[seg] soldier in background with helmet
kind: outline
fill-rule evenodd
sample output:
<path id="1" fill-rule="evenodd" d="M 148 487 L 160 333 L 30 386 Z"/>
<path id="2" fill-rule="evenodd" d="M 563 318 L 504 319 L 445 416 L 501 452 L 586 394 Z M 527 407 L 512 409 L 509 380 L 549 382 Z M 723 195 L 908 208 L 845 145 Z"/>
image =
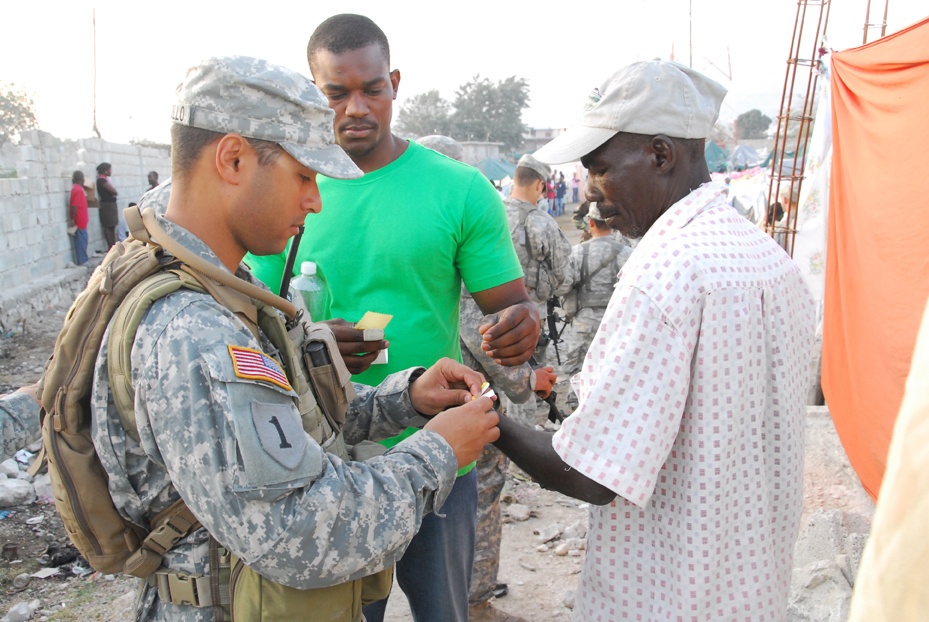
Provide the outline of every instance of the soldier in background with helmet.
<path id="1" fill-rule="evenodd" d="M 476 466 L 478 481 L 478 502 L 475 538 L 475 551 L 469 596 L 469 622 L 527 622 L 524 618 L 497 609 L 491 601 L 492 596 L 506 594 L 506 585 L 498 583 L 502 530 L 500 500 L 509 463 L 507 457 L 491 444 L 487 444 Z M 501 391 L 508 399 L 497 402 L 498 411 L 503 415 L 508 413 L 509 404 L 523 404 L 538 397 L 544 399 L 549 396 L 557 379 L 553 368 L 549 366 L 534 368 L 528 363 L 513 367 L 498 365 L 480 349 L 482 340 L 477 328 L 485 321 L 485 316 L 463 286 L 460 307 L 460 338 L 463 364 L 484 375 L 499 398 Z"/>
<path id="2" fill-rule="evenodd" d="M 611 296 L 620 271 L 632 252 L 630 245 L 611 236 L 612 230 L 602 218 L 596 203 L 590 203 L 586 218 L 591 238 L 573 247 L 567 277 L 557 293 L 563 297 L 563 307 L 571 320 L 571 326 L 565 336 L 565 352 L 562 368 L 565 374 L 571 375 L 579 371 L 588 348 L 597 330 Z"/>
<path id="3" fill-rule="evenodd" d="M 505 455 L 489 443 L 485 448 L 475 468 L 477 472 L 478 500 L 474 559 L 472 568 L 469 597 L 469 622 L 526 622 L 524 618 L 497 609 L 491 601 L 494 596 L 505 592 L 506 585 L 498 583 L 498 577 L 502 532 L 500 501 L 509 462 Z M 495 392 L 502 391 L 511 402 L 523 404 L 535 393 L 544 399 L 548 397 L 557 379 L 552 367 L 532 368 L 529 363 L 508 367 L 497 364 L 481 348 L 483 340 L 479 330 L 486 317 L 466 288 L 462 285 L 460 307 L 460 329 L 459 334 L 463 364 L 484 375 Z M 420 144 L 459 161 L 463 159 L 463 146 L 455 139 L 442 135 L 427 135 L 416 140 Z M 498 412 L 504 413 L 503 403 L 498 401 Z"/>

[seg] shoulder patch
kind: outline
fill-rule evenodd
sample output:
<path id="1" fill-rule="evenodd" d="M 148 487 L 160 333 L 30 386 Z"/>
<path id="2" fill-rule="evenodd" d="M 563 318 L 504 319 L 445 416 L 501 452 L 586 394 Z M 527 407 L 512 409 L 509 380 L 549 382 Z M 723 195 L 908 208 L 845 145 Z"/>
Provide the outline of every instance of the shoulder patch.
<path id="1" fill-rule="evenodd" d="M 307 436 L 302 427 L 300 419 L 296 417 L 294 409 L 284 405 L 263 403 L 253 401 L 251 406 L 253 422 L 262 446 L 266 453 L 287 469 L 292 470 L 300 463 L 309 443 Z"/>
<path id="2" fill-rule="evenodd" d="M 229 345 L 228 348 L 236 377 L 246 379 L 266 381 L 289 391 L 293 390 L 282 368 L 276 361 L 259 350 L 238 346 Z"/>

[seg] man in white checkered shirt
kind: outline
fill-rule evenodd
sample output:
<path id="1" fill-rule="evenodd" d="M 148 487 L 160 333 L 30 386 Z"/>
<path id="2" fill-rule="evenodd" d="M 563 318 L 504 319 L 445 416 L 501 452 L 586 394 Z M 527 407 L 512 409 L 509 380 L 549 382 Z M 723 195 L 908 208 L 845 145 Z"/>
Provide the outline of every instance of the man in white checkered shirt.
<path id="1" fill-rule="evenodd" d="M 627 237 L 642 238 L 623 270 L 597 334 L 573 383 L 580 405 L 555 434 L 524 429 L 503 418 L 498 446 L 542 485 L 592 503 L 585 568 L 576 593 L 575 619 L 587 621 L 784 621 L 802 502 L 803 450 L 806 385 L 814 320 L 813 300 L 792 260 L 775 242 L 728 206 L 724 186 L 710 181 L 703 147 L 717 117 L 726 89 L 690 68 L 670 62 L 648 61 L 623 68 L 590 95 L 582 121 L 534 154 L 538 160 L 553 164 L 579 160 L 588 169 L 587 200 L 596 201 L 607 223 Z"/>

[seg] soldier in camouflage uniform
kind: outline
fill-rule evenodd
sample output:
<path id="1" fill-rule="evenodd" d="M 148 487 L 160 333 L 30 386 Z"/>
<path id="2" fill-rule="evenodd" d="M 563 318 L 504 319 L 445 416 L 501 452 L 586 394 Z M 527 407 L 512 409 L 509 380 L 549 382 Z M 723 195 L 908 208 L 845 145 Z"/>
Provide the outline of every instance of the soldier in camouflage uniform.
<path id="1" fill-rule="evenodd" d="M 571 246 L 555 219 L 537 207 L 536 203 L 546 188 L 546 181 L 551 175 L 551 167 L 538 161 L 527 153 L 518 161 L 510 196 L 504 200 L 511 235 L 516 252 L 524 272 L 525 284 L 531 299 L 538 307 L 543 324 L 547 313 L 546 302 L 564 282 L 571 250 Z M 532 427 L 544 420 L 544 416 L 540 417 L 538 399 L 532 395 L 524 405 L 511 402 L 506 406 L 509 416 L 525 426 Z M 545 347 L 537 349 L 535 357 L 538 362 L 545 362 Z"/>
<path id="2" fill-rule="evenodd" d="M 523 618 L 496 609 L 490 602 L 497 584 L 502 532 L 500 501 L 508 465 L 507 457 L 492 445 L 487 445 L 477 463 L 478 499 L 475 551 L 469 597 L 469 621 L 474 622 L 523 622 Z M 497 364 L 481 350 L 482 338 L 478 330 L 485 317 L 467 290 L 463 286 L 460 307 L 460 338 L 463 364 L 483 374 L 498 395 L 502 391 L 511 403 L 525 403 L 534 393 L 546 399 L 557 379 L 552 367 L 533 368 L 527 363 L 514 367 L 505 367 Z M 497 408 L 505 413 L 502 400 Z"/>
<path id="3" fill-rule="evenodd" d="M 508 614 L 495 608 L 490 601 L 499 585 L 497 581 L 502 533 L 500 499 L 508 466 L 507 456 L 488 443 L 477 463 L 478 501 L 474 553 L 468 602 L 470 622 L 525 622 L 524 618 Z M 459 308 L 460 324 L 459 337 L 463 363 L 470 368 L 483 374 L 495 392 L 502 391 L 512 402 L 525 403 L 535 391 L 544 398 L 548 396 L 557 378 L 550 367 L 535 370 L 527 363 L 517 366 L 503 366 L 496 363 L 482 349 L 483 339 L 478 330 L 486 317 L 463 284 Z M 418 143 L 461 162 L 463 155 L 463 146 L 453 138 L 442 135 L 429 135 L 416 139 Z M 498 402 L 497 411 L 504 412 L 502 402 Z"/>
<path id="4" fill-rule="evenodd" d="M 41 434 L 39 423 L 39 406 L 36 400 L 36 394 L 37 384 L 20 388 L 12 393 L 0 396 L 0 460 L 5 460 L 13 456 L 18 451 L 30 443 L 40 438 Z"/>
<path id="5" fill-rule="evenodd" d="M 596 204 L 591 202 L 587 216 L 591 238 L 573 247 L 567 277 L 558 294 L 564 296 L 566 309 L 575 311 L 570 326 L 565 335 L 565 355 L 562 369 L 565 374 L 571 375 L 579 371 L 588 348 L 598 329 L 621 269 L 633 251 L 629 245 L 611 235 L 611 229 L 602 219 Z"/>
<path id="6" fill-rule="evenodd" d="M 346 444 L 385 437 L 409 425 L 425 425 L 425 430 L 368 462 L 353 462 L 329 453 L 304 431 L 303 408 L 263 327 L 254 335 L 241 318 L 207 294 L 183 288 L 155 301 L 140 321 L 131 349 L 131 374 L 139 442 L 129 437 L 116 411 L 108 373 L 106 337 L 97 359 L 92 398 L 94 444 L 106 471 L 113 500 L 123 516 L 140 525 L 181 497 L 203 526 L 166 552 L 160 573 L 175 577 L 175 582 L 143 582 L 136 619 L 186 621 L 214 620 L 212 607 L 190 605 L 204 595 L 191 587 L 195 576 L 210 573 L 210 535 L 242 562 L 261 587 L 245 610 L 261 609 L 261 615 L 236 613 L 236 619 L 320 619 L 353 622 L 361 621 L 361 578 L 390 566 L 399 558 L 426 513 L 441 505 L 454 484 L 458 467 L 477 458 L 483 446 L 497 437 L 496 415 L 488 398 L 471 399 L 480 389 L 481 376 L 447 358 L 425 371 L 415 368 L 390 376 L 378 387 L 356 386 L 357 398 L 350 404 L 343 432 Z M 259 60 L 236 57 L 211 59 L 191 70 L 179 89 L 172 130 L 173 187 L 166 212 L 156 218 L 166 235 L 206 262 L 245 281 L 258 284 L 241 262 L 245 252 L 279 253 L 309 212 L 320 211 L 316 173 L 339 178 L 358 178 L 362 173 L 333 141 L 333 115 L 324 97 L 306 77 Z M 301 595 L 325 589 L 324 613 L 304 606 L 281 609 L 281 602 L 305 603 Z M 337 433 L 327 449 L 342 442 Z M 187 588 L 176 595 L 173 585 Z"/>

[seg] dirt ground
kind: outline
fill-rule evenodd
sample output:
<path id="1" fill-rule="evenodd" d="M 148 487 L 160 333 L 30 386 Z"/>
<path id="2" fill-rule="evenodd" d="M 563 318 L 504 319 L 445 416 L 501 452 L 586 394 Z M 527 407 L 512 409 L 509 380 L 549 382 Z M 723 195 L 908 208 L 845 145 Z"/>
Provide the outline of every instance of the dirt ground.
<path id="1" fill-rule="evenodd" d="M 0 564 L 0 618 L 16 603 L 40 600 L 40 609 L 32 618 L 59 621 L 105 621 L 129 619 L 135 580 L 88 572 L 82 559 L 74 557 L 52 504 L 40 502 L 14 508 L 0 521 L 0 545 L 15 544 L 15 551 L 4 548 Z M 586 505 L 559 494 L 541 489 L 512 466 L 504 494 L 505 519 L 499 580 L 508 584 L 508 594 L 496 600 L 497 608 L 539 622 L 571 620 L 571 602 L 585 557 L 582 550 L 565 551 L 558 540 L 544 545 L 540 534 L 577 524 L 586 526 Z M 818 508 L 852 510 L 869 516 L 874 509 L 846 460 L 826 409 L 819 409 L 808 418 L 804 520 Z M 20 326 L 2 326 L 0 338 L 0 394 L 37 380 L 67 309 L 49 309 Z M 411 619 L 404 595 L 396 586 L 385 616 L 391 621 L 407 622 Z M 581 234 L 570 221 L 570 211 L 559 220 L 573 245 Z M 529 508 L 529 520 L 517 521 L 505 515 L 516 504 Z M 30 577 L 25 587 L 20 586 L 23 577 L 53 566 L 59 567 L 59 573 L 44 578 Z M 562 378 L 557 386 L 562 406 L 568 393 L 567 380 Z"/>

